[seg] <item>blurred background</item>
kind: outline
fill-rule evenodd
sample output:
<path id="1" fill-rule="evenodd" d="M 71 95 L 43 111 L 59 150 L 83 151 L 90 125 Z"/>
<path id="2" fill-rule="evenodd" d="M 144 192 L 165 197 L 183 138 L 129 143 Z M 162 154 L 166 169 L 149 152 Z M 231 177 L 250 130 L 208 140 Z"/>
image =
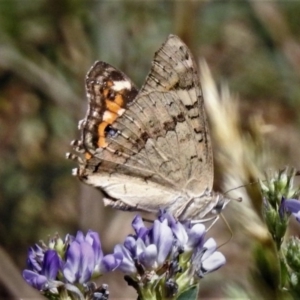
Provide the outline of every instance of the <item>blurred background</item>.
<path id="1" fill-rule="evenodd" d="M 191 49 L 197 62 L 202 62 L 202 82 L 211 128 L 215 158 L 215 190 L 225 191 L 264 177 L 264 170 L 282 168 L 287 165 L 299 168 L 300 64 L 300 1 L 152 1 L 0 0 L 0 176 L 1 195 L 0 202 L 0 270 L 0 299 L 31 298 L 34 293 L 24 285 L 20 274 L 26 265 L 27 247 L 58 232 L 62 237 L 67 233 L 74 234 L 79 230 L 93 229 L 99 232 L 105 253 L 109 253 L 116 243 L 121 243 L 130 231 L 130 223 L 134 214 L 117 212 L 103 206 L 100 193 L 80 183 L 71 173 L 74 163 L 65 159 L 65 153 L 71 150 L 70 142 L 80 136 L 76 124 L 84 117 L 87 107 L 84 86 L 85 75 L 95 60 L 103 60 L 122 70 L 140 87 L 143 83 L 150 68 L 153 56 L 170 33 L 178 35 Z M 239 299 L 253 297 L 258 294 L 265 300 L 262 291 L 272 289 L 272 271 L 265 279 L 253 264 L 252 255 L 260 247 L 269 247 L 270 243 L 260 216 L 261 201 L 256 184 L 234 190 L 233 197 L 243 196 L 243 203 L 231 203 L 226 207 L 225 216 L 233 232 L 233 239 L 219 250 L 226 255 L 228 263 L 217 272 L 202 279 L 201 299 Z M 135 292 L 123 282 L 121 273 L 99 280 L 109 284 L 111 299 L 136 299 Z M 217 238 L 220 244 L 230 239 L 230 232 L 222 220 L 208 234 Z M 201 58 L 205 59 L 211 72 L 207 70 Z"/>

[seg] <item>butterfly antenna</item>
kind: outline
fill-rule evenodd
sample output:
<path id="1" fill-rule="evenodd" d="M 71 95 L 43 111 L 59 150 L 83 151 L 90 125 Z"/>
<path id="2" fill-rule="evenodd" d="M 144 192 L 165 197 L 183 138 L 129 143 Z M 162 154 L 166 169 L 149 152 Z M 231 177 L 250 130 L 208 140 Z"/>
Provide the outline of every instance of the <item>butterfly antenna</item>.
<path id="1" fill-rule="evenodd" d="M 237 187 L 231 189 L 225 192 L 224 194 L 226 194 L 234 190 L 244 187 L 252 185 L 259 183 L 259 180 L 258 180 L 251 182 L 247 184 L 241 185 Z M 300 170 L 298 170 L 295 172 L 295 176 L 300 176 Z M 263 182 L 267 181 L 266 180 L 265 178 L 264 180 L 260 180 Z M 284 170 L 279 170 L 282 172 L 286 169 L 282 169 Z"/>
<path id="2" fill-rule="evenodd" d="M 234 190 L 236 190 L 240 188 L 252 185 L 259 183 L 259 182 L 257 179 L 256 181 L 248 183 L 248 184 L 241 185 L 237 187 L 227 190 L 224 194 L 226 194 Z M 300 176 L 300 171 L 299 174 Z"/>
<path id="3" fill-rule="evenodd" d="M 208 232 L 218 220 L 219 219 L 219 215 L 215 217 L 212 217 L 215 219 L 213 221 L 209 226 L 206 231 Z M 211 220 L 208 219 L 203 222 L 209 221 Z"/>

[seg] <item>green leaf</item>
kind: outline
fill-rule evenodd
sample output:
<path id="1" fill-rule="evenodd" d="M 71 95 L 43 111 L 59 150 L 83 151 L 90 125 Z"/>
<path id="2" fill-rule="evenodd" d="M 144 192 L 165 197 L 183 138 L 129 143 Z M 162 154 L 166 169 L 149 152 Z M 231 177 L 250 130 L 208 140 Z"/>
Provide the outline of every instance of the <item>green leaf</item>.
<path id="1" fill-rule="evenodd" d="M 198 298 L 199 286 L 199 285 L 195 286 L 194 286 L 180 294 L 177 299 L 178 300 L 191 300 L 196 299 Z"/>

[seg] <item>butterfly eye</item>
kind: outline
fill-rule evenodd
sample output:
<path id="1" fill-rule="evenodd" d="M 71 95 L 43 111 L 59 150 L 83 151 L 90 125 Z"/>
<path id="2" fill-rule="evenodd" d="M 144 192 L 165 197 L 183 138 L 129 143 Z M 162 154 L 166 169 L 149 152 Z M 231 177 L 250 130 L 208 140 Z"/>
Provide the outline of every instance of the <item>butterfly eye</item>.
<path id="1" fill-rule="evenodd" d="M 225 205 L 225 200 L 223 196 L 222 195 L 218 195 L 218 200 L 216 206 L 213 208 L 212 213 L 215 214 L 220 214 L 223 209 Z"/>

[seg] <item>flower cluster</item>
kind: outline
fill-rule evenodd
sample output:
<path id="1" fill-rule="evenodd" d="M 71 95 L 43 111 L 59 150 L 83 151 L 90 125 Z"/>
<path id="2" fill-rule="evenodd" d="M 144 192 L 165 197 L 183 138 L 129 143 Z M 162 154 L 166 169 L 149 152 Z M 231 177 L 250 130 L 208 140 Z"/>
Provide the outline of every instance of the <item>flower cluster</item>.
<path id="1" fill-rule="evenodd" d="M 215 241 L 211 238 L 205 242 L 205 226 L 201 224 L 182 223 L 175 220 L 170 214 L 162 212 L 158 220 L 155 220 L 150 228 L 146 227 L 140 216 L 136 216 L 132 223 L 136 235 L 127 236 L 123 245 L 117 245 L 114 250 L 114 254 L 123 254 L 123 260 L 118 268 L 128 275 L 126 278 L 129 284 L 135 287 L 142 299 L 162 299 L 179 295 L 185 290 L 192 286 L 196 285 L 202 276 L 219 268 L 226 262 L 224 255 L 217 251 Z"/>
<path id="2" fill-rule="evenodd" d="M 147 228 L 141 217 L 137 214 L 132 223 L 135 234 L 127 236 L 123 244 L 116 245 L 113 254 L 103 255 L 98 234 L 90 230 L 85 237 L 82 232 L 78 232 L 76 237 L 67 236 L 64 241 L 58 237 L 51 240 L 48 245 L 36 246 L 29 249 L 28 258 L 28 269 L 24 270 L 23 277 L 30 285 L 39 290 L 45 295 L 67 295 L 72 299 L 78 298 L 83 299 L 107 299 L 108 293 L 106 285 L 98 288 L 91 280 L 103 274 L 117 269 L 125 273 L 125 278 L 128 284 L 136 289 L 140 299 L 155 299 L 176 298 L 185 291 L 197 285 L 204 275 L 217 269 L 226 263 L 225 257 L 217 250 L 216 242 L 211 238 L 205 241 L 206 228 L 203 224 L 182 223 L 166 212 L 161 212 L 160 216 Z"/>
<path id="3" fill-rule="evenodd" d="M 289 217 L 291 213 L 297 213 L 297 209 L 300 210 L 299 206 L 297 207 L 296 203 L 292 204 L 288 198 L 298 198 L 299 194 L 299 189 L 294 189 L 293 184 L 295 173 L 296 173 L 294 169 L 290 170 L 286 169 L 282 171 L 280 171 L 276 174 L 272 174 L 268 176 L 266 182 L 261 181 L 260 185 L 263 198 L 263 214 L 266 224 L 271 235 L 276 244 L 278 250 L 283 241 L 284 236 L 287 229 Z"/>
<path id="4" fill-rule="evenodd" d="M 293 168 L 290 170 L 286 169 L 270 176 L 268 176 L 266 182 L 262 182 L 260 183 L 263 200 L 263 215 L 267 226 L 275 245 L 277 259 L 278 271 L 280 275 L 279 286 L 279 292 L 284 291 L 288 292 L 292 295 L 297 295 L 297 299 L 299 298 L 300 288 L 300 240 L 293 237 L 286 239 L 285 238 L 289 221 L 291 215 L 295 217 L 298 222 L 300 221 L 300 202 L 298 199 L 300 194 L 300 190 L 293 188 L 293 183 L 296 172 Z"/>
<path id="5" fill-rule="evenodd" d="M 91 278 L 98 277 L 105 273 L 116 269 L 120 264 L 122 260 L 122 256 L 117 254 L 111 254 L 104 256 L 102 250 L 99 237 L 96 232 L 90 231 L 84 236 L 82 232 L 78 231 L 76 238 L 68 234 L 63 242 L 62 238 L 56 237 L 49 241 L 49 245 L 36 245 L 30 248 L 28 253 L 27 266 L 29 268 L 23 271 L 23 278 L 33 287 L 44 293 L 45 295 L 70 293 L 75 298 L 77 296 L 82 298 L 84 294 L 89 294 L 92 286 L 86 285 Z M 94 293 L 100 293 L 95 287 Z"/>

